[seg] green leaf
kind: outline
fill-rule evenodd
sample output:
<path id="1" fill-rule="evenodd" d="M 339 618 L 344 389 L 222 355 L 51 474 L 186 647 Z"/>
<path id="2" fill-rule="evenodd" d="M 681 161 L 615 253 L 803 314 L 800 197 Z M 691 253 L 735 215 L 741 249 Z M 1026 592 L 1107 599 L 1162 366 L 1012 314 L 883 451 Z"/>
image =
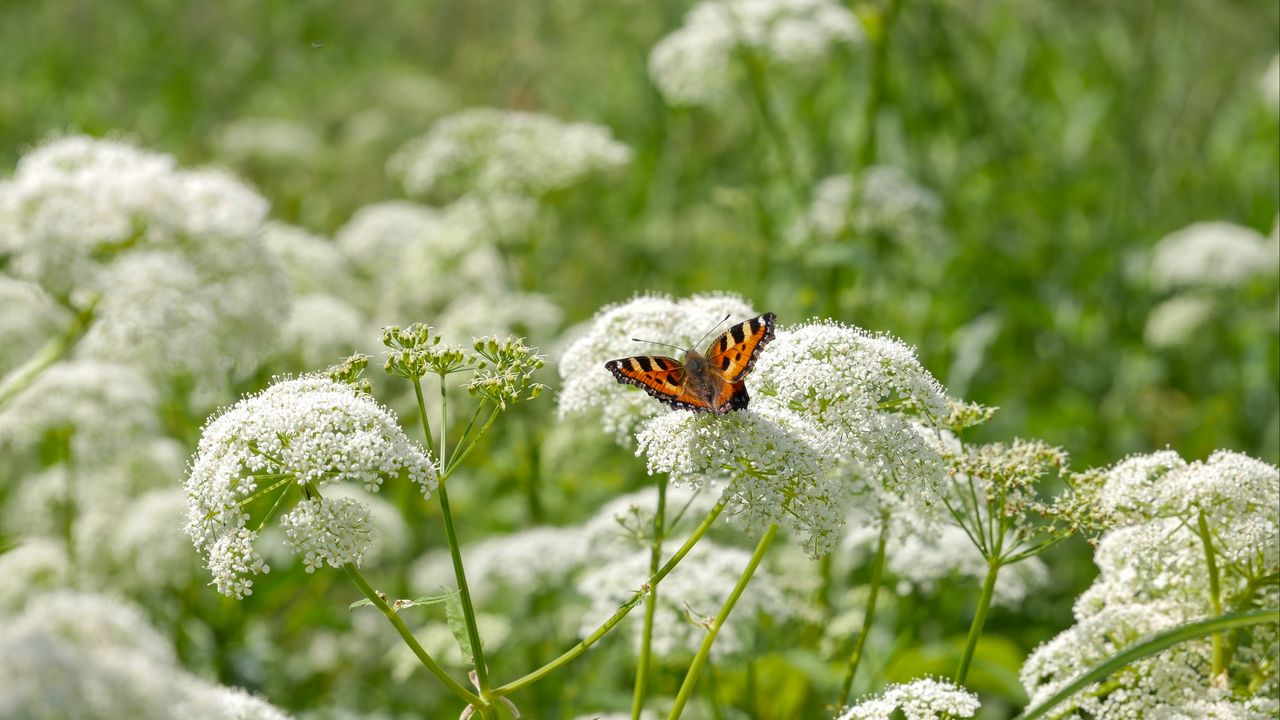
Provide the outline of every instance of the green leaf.
<path id="1" fill-rule="evenodd" d="M 1014 720 L 1031 720 L 1042 717 L 1055 707 L 1089 685 L 1104 679 L 1134 662 L 1156 654 L 1177 644 L 1235 628 L 1267 623 L 1280 623 L 1280 608 L 1270 608 L 1221 616 L 1186 624 L 1154 634 L 1099 663 L 1073 680 L 1052 696 L 1040 704 L 1025 711 Z"/>
<path id="2" fill-rule="evenodd" d="M 409 600 L 405 599 L 389 601 L 390 606 L 397 611 L 419 606 L 426 606 L 447 603 L 451 595 L 456 593 L 445 594 L 432 596 L 422 596 Z M 353 610 L 358 607 L 370 606 L 373 604 L 368 598 L 351 603 L 348 610 Z"/>
<path id="3" fill-rule="evenodd" d="M 468 634 L 468 630 L 460 598 L 460 593 L 451 593 L 445 596 L 445 605 L 447 621 L 454 638 L 462 652 L 464 660 L 468 665 L 473 664 L 473 654 Z"/>

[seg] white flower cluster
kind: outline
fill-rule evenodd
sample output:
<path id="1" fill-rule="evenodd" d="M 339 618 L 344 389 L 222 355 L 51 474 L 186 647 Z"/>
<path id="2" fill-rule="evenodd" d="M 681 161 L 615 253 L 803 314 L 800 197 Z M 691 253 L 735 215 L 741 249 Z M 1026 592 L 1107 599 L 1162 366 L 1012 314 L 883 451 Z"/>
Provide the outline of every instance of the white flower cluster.
<path id="1" fill-rule="evenodd" d="M 167 640 L 149 626 L 138 609 L 103 596 L 84 593 L 58 592 L 31 596 L 24 612 L 0 620 L 0 687 L 0 717 L 51 719 L 58 718 L 164 720 L 175 717 L 206 718 L 210 720 L 287 720 L 288 714 L 240 689 L 215 685 L 183 670 Z"/>
<path id="2" fill-rule="evenodd" d="M 1220 451 L 1206 461 L 1187 463 L 1171 450 L 1129 458 L 1101 474 L 1088 490 L 1100 519 L 1113 527 L 1099 541 L 1095 555 L 1100 576 L 1075 602 L 1075 625 L 1033 651 L 1021 670 L 1022 681 L 1034 704 L 1048 697 L 1081 672 L 1150 634 L 1214 614 L 1208 558 L 1213 555 L 1223 612 L 1246 610 L 1256 605 L 1275 606 L 1280 593 L 1261 580 L 1280 571 L 1280 523 L 1274 510 L 1280 505 L 1280 469 L 1236 453 Z M 1234 697 L 1212 673 L 1212 645 L 1208 638 L 1181 643 L 1158 655 L 1137 662 L 1111 677 L 1104 685 L 1087 687 L 1060 708 L 1058 717 L 1273 717 L 1280 706 L 1274 699 L 1280 688 L 1280 678 L 1273 664 L 1252 662 L 1250 654 L 1271 654 L 1280 636 L 1273 625 L 1254 628 L 1223 662 L 1232 682 L 1250 690 Z M 1209 541 L 1201 533 L 1201 519 Z"/>
<path id="3" fill-rule="evenodd" d="M 220 154 L 235 162 L 256 161 L 276 165 L 307 163 L 318 155 L 322 147 L 321 139 L 317 133 L 307 126 L 294 120 L 264 117 L 246 117 L 233 120 L 218 129 L 213 139 L 213 144 Z"/>
<path id="4" fill-rule="evenodd" d="M 401 179 L 407 191 L 413 195 L 452 194 L 474 194 L 485 195 L 508 193 L 537 196 L 572 185 L 590 173 L 610 170 L 627 164 L 631 157 L 631 149 L 613 139 L 607 128 L 587 123 L 566 123 L 546 115 L 481 108 L 465 111 L 439 120 L 424 136 L 408 143 L 387 164 L 391 174 Z"/>
<path id="5" fill-rule="evenodd" d="M 739 322 L 757 314 L 741 297 L 730 294 L 717 293 L 697 295 L 679 300 L 663 295 L 641 295 L 627 302 L 603 307 L 591 320 L 589 329 L 569 345 L 558 360 L 561 388 L 558 402 L 561 417 L 599 411 L 606 431 L 614 435 L 620 443 L 626 443 L 645 420 L 665 413 L 665 408 L 643 393 L 620 387 L 604 366 L 608 360 L 636 355 L 665 354 L 670 351 L 633 341 L 632 337 L 689 347 L 729 315 L 729 323 Z"/>
<path id="6" fill-rule="evenodd" d="M 881 695 L 861 700 L 838 716 L 840 720 L 892 720 L 899 717 L 909 720 L 944 720 L 974 717 L 980 705 L 978 696 L 947 681 L 925 678 L 906 683 L 888 686 Z"/>
<path id="7" fill-rule="evenodd" d="M 840 44 L 859 44 L 865 36 L 857 17 L 833 0 L 705 0 L 692 7 L 681 27 L 664 38 L 653 49 L 649 58 L 649 72 L 653 81 L 667 101 L 679 105 L 715 105 L 729 96 L 740 73 L 735 66 L 737 53 L 752 52 L 761 62 L 792 67 L 816 64 L 826 58 Z"/>
<path id="8" fill-rule="evenodd" d="M 159 425 L 157 410 L 159 397 L 151 383 L 133 367 L 91 360 L 81 360 L 54 364 L 0 410 L 0 445 L 29 450 L 51 433 L 67 433 L 75 459 L 83 463 L 102 462 L 133 449 L 129 443 L 155 432 Z"/>
<path id="9" fill-rule="evenodd" d="M 219 591 L 239 598 L 250 592 L 252 581 L 248 576 L 268 569 L 253 545 L 257 533 L 247 527 L 249 513 L 244 507 L 265 484 L 278 480 L 287 482 L 281 494 L 291 487 L 319 491 L 332 482 L 354 482 L 375 493 L 385 479 L 403 477 L 419 484 L 425 496 L 436 487 L 436 470 L 426 452 L 407 438 L 389 411 L 353 388 L 317 375 L 278 382 L 260 393 L 244 399 L 206 425 L 185 485 L 188 498 L 187 530 L 197 549 L 205 553 Z M 325 560 L 338 563 L 357 560 L 370 540 L 367 512 L 351 511 L 351 500 L 325 505 L 303 504 L 285 525 L 291 547 L 308 555 L 308 569 Z"/>
<path id="10" fill-rule="evenodd" d="M 654 656 L 665 657 L 696 652 L 704 639 L 706 631 L 750 560 L 751 553 L 741 549 L 722 546 L 704 538 L 659 585 L 651 645 Z M 598 565 L 581 576 L 577 582 L 578 591 L 591 600 L 591 607 L 582 616 L 580 635 L 587 636 L 637 592 L 649 576 L 650 552 L 646 549 Z M 725 625 L 721 627 L 712 651 L 713 658 L 732 654 L 745 648 L 744 632 L 754 625 L 755 615 L 761 611 L 782 618 L 788 612 L 771 573 L 759 568 L 752 578 L 749 591 L 742 595 Z M 631 623 L 632 641 L 637 653 L 642 639 L 642 624 Z"/>
<path id="11" fill-rule="evenodd" d="M 283 277 L 259 240 L 268 203 L 232 176 L 215 170 L 179 170 L 171 156 L 146 151 L 123 142 L 74 136 L 53 140 L 22 157 L 12 179 L 0 185 L 0 254 L 9 258 L 8 272 L 39 285 L 59 301 L 79 308 L 100 295 L 96 321 L 78 349 L 81 354 L 139 366 L 159 381 L 184 377 L 194 383 L 195 404 L 213 404 L 231 379 L 249 372 L 268 346 L 286 303 Z"/>
<path id="12" fill-rule="evenodd" d="M 928 245 L 941 237 L 941 200 L 935 192 L 917 183 L 903 169 L 893 166 L 877 165 L 866 168 L 857 178 L 847 175 L 827 177 L 816 186 L 811 204 L 801 221 L 792 231 L 792 241 L 801 242 L 810 237 L 828 243 L 838 240 L 848 232 L 858 236 L 883 235 L 905 246 Z"/>
<path id="13" fill-rule="evenodd" d="M 487 602 L 509 592 L 525 597 L 535 595 L 539 590 L 559 587 L 573 573 L 579 569 L 592 550 L 578 527 L 536 527 L 515 533 L 491 538 L 466 546 L 463 550 L 469 589 L 477 602 Z M 442 587 L 451 588 L 456 582 L 451 557 L 447 551 L 437 551 L 424 556 L 413 568 L 414 586 L 430 594 Z"/>
<path id="14" fill-rule="evenodd" d="M 285 546 L 295 554 L 301 556 L 306 572 L 311 573 L 326 563 L 337 569 L 347 563 L 360 564 L 363 560 L 364 551 L 372 542 L 371 512 L 367 505 L 349 498 L 300 500 L 293 510 L 281 517 L 280 523 L 285 533 Z"/>
<path id="15" fill-rule="evenodd" d="M 1227 222 L 1203 222 L 1194 224 L 1163 237 L 1154 247 L 1150 270 L 1153 286 L 1162 290 L 1199 287 L 1206 288 L 1233 288 L 1258 275 L 1275 273 L 1280 265 L 1280 257 L 1262 234 L 1249 228 Z"/>
<path id="16" fill-rule="evenodd" d="M 360 309 L 380 325 L 400 323 L 407 319 L 428 319 L 450 338 L 519 332 L 537 338 L 560 323 L 560 309 L 545 296 L 517 291 L 505 260 L 495 245 L 521 233 L 530 216 L 524 202 L 486 201 L 483 207 L 494 212 L 477 210 L 476 199 L 463 199 L 441 210 L 399 200 L 362 207 L 337 234 L 337 243 L 366 292 L 362 293 Z"/>

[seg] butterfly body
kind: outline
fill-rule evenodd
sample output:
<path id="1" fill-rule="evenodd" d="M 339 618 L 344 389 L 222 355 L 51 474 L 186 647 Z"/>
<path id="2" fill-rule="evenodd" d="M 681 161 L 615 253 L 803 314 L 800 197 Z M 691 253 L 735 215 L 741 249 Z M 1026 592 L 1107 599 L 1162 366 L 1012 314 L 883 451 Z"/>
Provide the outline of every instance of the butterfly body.
<path id="1" fill-rule="evenodd" d="M 641 356 L 612 360 L 605 365 L 620 383 L 636 385 L 661 402 L 677 409 L 723 414 L 748 407 L 749 397 L 743 380 L 752 367 L 761 349 L 774 338 L 775 314 L 766 313 L 733 326 L 713 341 L 704 354 L 692 349 L 686 350 L 683 362 L 664 356 Z"/>

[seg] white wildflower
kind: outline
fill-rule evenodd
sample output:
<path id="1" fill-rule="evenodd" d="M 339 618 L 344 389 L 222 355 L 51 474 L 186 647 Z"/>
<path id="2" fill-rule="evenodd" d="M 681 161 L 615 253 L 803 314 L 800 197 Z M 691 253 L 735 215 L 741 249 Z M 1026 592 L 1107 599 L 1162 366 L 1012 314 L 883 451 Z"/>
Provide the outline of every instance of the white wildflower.
<path id="1" fill-rule="evenodd" d="M 821 426 L 796 413 L 769 403 L 758 403 L 747 409 L 723 416 L 679 411 L 666 413 L 647 422 L 637 434 L 638 454 L 645 455 L 650 473 L 668 473 L 672 484 L 723 490 L 728 496 L 726 513 L 753 534 L 761 533 L 773 522 L 797 531 L 811 557 L 824 555 L 836 544 L 848 495 L 836 472 L 839 466 L 832 436 Z"/>
<path id="2" fill-rule="evenodd" d="M 295 554 L 301 556 L 304 567 L 309 574 L 327 563 L 336 569 L 348 563 L 359 565 L 363 560 L 364 552 L 373 540 L 370 512 L 367 506 L 350 498 L 324 499 L 305 499 L 297 503 L 293 510 L 281 517 L 280 522 L 285 534 L 285 546 Z"/>
<path id="3" fill-rule="evenodd" d="M 364 552 L 364 565 L 375 564 L 383 561 L 402 557 L 410 550 L 412 542 L 411 532 L 398 506 L 379 495 L 370 494 L 362 488 L 351 485 L 330 485 L 325 493 L 326 500 L 344 498 L 359 502 L 366 507 L 370 515 L 370 524 L 373 540 Z"/>
<path id="4" fill-rule="evenodd" d="M 448 304 L 439 316 L 437 324 L 442 336 L 460 338 L 513 334 L 533 338 L 549 337 L 560 324 L 563 313 L 560 307 L 547 296 L 536 293 L 520 293 L 505 291 L 493 294 L 467 293 L 458 297 Z"/>
<path id="5" fill-rule="evenodd" d="M 389 201 L 367 205 L 361 208 L 336 233 L 336 243 L 353 267 L 368 280 L 374 280 L 391 275 L 402 260 L 406 248 L 419 244 L 433 242 L 434 238 L 444 234 L 441 213 L 436 209 L 405 201 Z"/>
<path id="6" fill-rule="evenodd" d="M 74 527 L 76 552 L 80 564 L 90 576 L 113 587 L 145 593 L 184 586 L 199 575 L 199 567 L 183 532 L 183 517 L 186 507 L 186 495 L 178 486 L 147 492 L 135 498 L 119 497 L 85 505 Z"/>
<path id="7" fill-rule="evenodd" d="M 654 487 L 615 497 L 600 507 L 582 527 L 586 545 L 592 549 L 593 554 L 603 560 L 611 557 L 613 552 L 628 552 L 647 547 L 652 543 L 654 519 L 657 508 L 657 492 Z M 721 493 L 691 487 L 687 485 L 667 487 L 664 517 L 665 535 L 673 538 L 683 527 L 696 525 L 713 508 Z"/>
<path id="8" fill-rule="evenodd" d="M 606 128 L 588 123 L 566 123 L 546 115 L 480 108 L 465 111 L 439 120 L 424 136 L 405 144 L 388 163 L 390 173 L 400 179 L 411 195 L 513 193 L 537 196 L 572 185 L 590 173 L 610 170 L 627 164 L 631 157 L 631 149 L 615 140 Z"/>
<path id="9" fill-rule="evenodd" d="M 1228 222 L 1200 222 L 1163 237 L 1154 247 L 1150 270 L 1153 286 L 1162 290 L 1190 287 L 1204 287 L 1227 288 L 1235 287 L 1258 275 L 1276 272 L 1280 259 L 1268 246 L 1265 238 L 1255 230 Z"/>
<path id="10" fill-rule="evenodd" d="M 0 617 L 11 617 L 19 613 L 33 595 L 69 587 L 72 583 L 72 573 L 65 546 L 63 542 L 47 538 L 28 538 L 0 555 L 0 576 L 5 579 L 0 585 Z"/>
<path id="11" fill-rule="evenodd" d="M 278 222 L 268 222 L 264 228 L 263 242 L 266 249 L 279 262 L 288 280 L 293 293 L 297 295 L 320 293 L 346 298 L 355 295 L 355 285 L 349 262 L 336 242 L 313 234 L 304 229 Z"/>
<path id="12" fill-rule="evenodd" d="M 889 686 L 878 696 L 861 700 L 840 715 L 838 720 L 890 720 L 900 717 L 910 720 L 943 720 L 955 718 L 973 718 L 980 705 L 977 695 L 947 681 L 925 678 L 907 683 Z"/>
<path id="13" fill-rule="evenodd" d="M 926 535 L 915 533 L 909 534 L 899 542 L 890 541 L 892 550 L 887 557 L 887 572 L 925 592 L 935 591 L 942 582 L 952 577 L 965 578 L 975 589 L 989 571 L 987 561 L 960 527 L 948 524 L 938 526 L 936 534 Z M 1047 584 L 1050 574 L 1047 566 L 1039 557 L 1031 557 L 1002 568 L 994 590 L 993 605 L 1015 608 L 1034 592 Z"/>
<path id="14" fill-rule="evenodd" d="M 443 209 L 443 219 L 447 227 L 462 236 L 499 245 L 513 245 L 528 239 L 530 231 L 537 219 L 539 210 L 537 202 L 529 198 L 511 194 L 491 195 L 465 195 Z"/>
<path id="15" fill-rule="evenodd" d="M 656 657 L 669 657 L 696 652 L 705 636 L 707 626 L 718 612 L 750 560 L 751 553 L 740 549 L 721 546 L 703 538 L 659 585 L 651 648 Z M 583 574 L 577 582 L 578 591 L 591 600 L 591 608 L 583 616 L 580 633 L 585 638 L 639 590 L 649 578 L 650 551 L 641 549 L 621 559 L 617 558 Z M 747 644 L 743 635 L 751 628 L 758 613 L 767 613 L 779 618 L 786 614 L 786 607 L 768 570 L 760 569 L 753 576 L 749 592 L 742 595 L 712 648 L 712 657 L 722 657 L 742 650 Z M 631 639 L 637 651 L 641 640 L 641 625 L 633 622 Z"/>
<path id="16" fill-rule="evenodd" d="M 155 432 L 159 424 L 157 414 L 158 396 L 152 385 L 132 367 L 88 360 L 58 363 L 45 371 L 0 410 L 0 444 L 23 449 L 31 449 L 51 433 L 67 433 L 76 462 L 100 461 L 117 455 L 128 448 L 128 443 Z"/>
<path id="17" fill-rule="evenodd" d="M 322 489 L 329 484 L 346 480 L 376 491 L 385 479 L 406 478 L 420 485 L 424 496 L 436 487 L 436 470 L 424 451 L 407 438 L 389 411 L 355 389 L 320 376 L 307 376 L 278 382 L 261 393 L 247 397 L 206 425 L 186 483 L 188 502 L 187 530 L 198 549 L 206 553 L 220 591 L 241 598 L 253 584 L 247 575 L 267 571 L 261 557 L 252 546 L 257 533 L 246 528 L 250 515 L 243 506 L 261 489 L 274 499 L 291 487 Z M 298 517 L 292 526 L 297 532 L 325 530 Z M 263 481 L 286 485 L 278 493 Z M 331 557 L 350 557 L 349 547 L 340 553 Z M 317 539 L 323 548 L 332 548 L 330 541 Z M 300 534 L 292 543 L 301 548 L 303 538 Z M 353 527 L 348 523 L 341 528 L 345 534 Z"/>
<path id="18" fill-rule="evenodd" d="M 833 0 L 703 0 L 687 14 L 681 27 L 664 38 L 653 49 L 649 58 L 649 73 L 662 95 L 671 103 L 681 105 L 712 105 L 722 101 L 731 94 L 734 83 L 741 73 L 735 55 L 742 52 L 752 53 L 760 62 L 792 67 L 815 64 L 826 58 L 839 44 L 859 44 L 864 36 L 857 17 Z"/>
<path id="19" fill-rule="evenodd" d="M 932 243 L 943 235 L 940 225 L 942 204 L 937 194 L 913 180 L 905 171 L 898 167 L 878 165 L 866 168 L 856 179 L 848 175 L 827 177 L 816 186 L 813 199 L 802 222 L 791 232 L 795 242 L 806 240 L 808 235 L 827 243 L 841 240 L 847 232 L 857 236 L 884 236 L 906 246 Z"/>
<path id="20" fill-rule="evenodd" d="M 325 294 L 309 294 L 295 297 L 288 316 L 280 330 L 280 346 L 305 368 L 312 369 L 324 368 L 353 353 L 370 348 L 377 342 L 378 333 L 359 310 L 340 298 Z"/>
<path id="21" fill-rule="evenodd" d="M 1171 349 L 1181 347 L 1196 339 L 1201 330 L 1215 314 L 1215 305 L 1210 298 L 1195 294 L 1179 294 L 1160 303 L 1148 315 L 1143 337 L 1148 346 L 1155 349 Z"/>
<path id="22" fill-rule="evenodd" d="M 568 346 L 558 362 L 562 384 L 558 407 L 561 417 L 599 411 L 606 431 L 624 444 L 644 420 L 668 412 L 665 407 L 637 389 L 620 385 L 604 367 L 608 360 L 636 355 L 665 354 L 671 351 L 632 341 L 638 338 L 689 347 L 729 315 L 729 323 L 740 322 L 757 314 L 742 298 L 730 294 L 704 294 L 678 300 L 662 295 L 641 295 L 625 303 L 605 307 L 596 313 L 589 330 Z"/>

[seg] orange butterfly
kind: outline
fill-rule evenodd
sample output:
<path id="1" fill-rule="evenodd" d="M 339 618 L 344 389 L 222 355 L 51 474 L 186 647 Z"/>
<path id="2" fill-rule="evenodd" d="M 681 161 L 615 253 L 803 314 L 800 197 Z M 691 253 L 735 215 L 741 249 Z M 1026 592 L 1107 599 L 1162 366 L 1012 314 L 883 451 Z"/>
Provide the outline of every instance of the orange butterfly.
<path id="1" fill-rule="evenodd" d="M 752 368 L 761 349 L 774 338 L 776 314 L 766 313 L 731 327 L 710 344 L 704 355 L 692 349 L 686 350 L 683 363 L 666 356 L 640 356 L 608 361 L 605 366 L 619 382 L 640 387 L 650 395 L 673 408 L 720 414 L 747 408 L 749 397 L 743 380 Z"/>

